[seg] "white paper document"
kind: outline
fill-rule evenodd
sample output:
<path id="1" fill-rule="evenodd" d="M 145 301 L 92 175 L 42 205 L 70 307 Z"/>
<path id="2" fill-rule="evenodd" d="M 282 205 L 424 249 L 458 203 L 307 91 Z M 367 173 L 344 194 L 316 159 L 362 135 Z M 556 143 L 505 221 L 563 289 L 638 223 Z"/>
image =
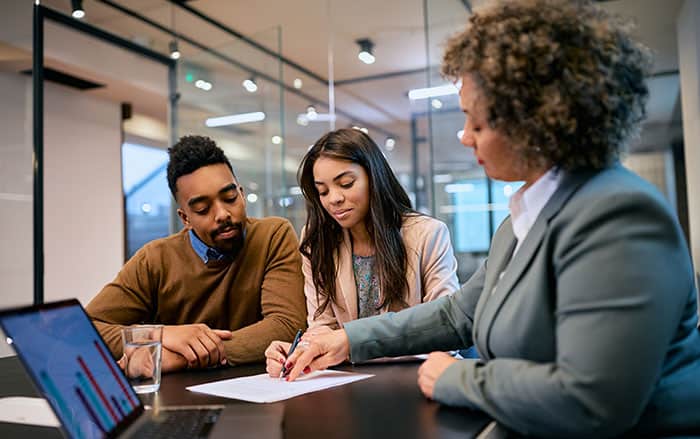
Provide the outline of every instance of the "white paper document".
<path id="1" fill-rule="evenodd" d="M 54 427 L 60 426 L 59 422 L 50 406 L 46 400 L 42 398 L 17 396 L 0 398 L 0 422 L 5 422 Z"/>
<path id="2" fill-rule="evenodd" d="M 342 385 L 369 378 L 375 375 L 330 370 L 318 371 L 302 376 L 291 382 L 271 377 L 267 373 L 251 376 L 224 380 L 187 387 L 187 390 L 228 398 L 238 399 L 258 403 L 268 403 L 280 401 L 304 394 Z"/>

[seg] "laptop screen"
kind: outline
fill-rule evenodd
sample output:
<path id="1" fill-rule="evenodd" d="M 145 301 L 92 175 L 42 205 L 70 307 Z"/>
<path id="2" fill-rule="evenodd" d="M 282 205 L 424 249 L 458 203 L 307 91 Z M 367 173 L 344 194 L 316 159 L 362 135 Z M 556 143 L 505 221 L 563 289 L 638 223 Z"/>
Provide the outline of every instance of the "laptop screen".
<path id="1" fill-rule="evenodd" d="M 0 312 L 0 324 L 35 384 L 49 402 L 69 437 L 90 439 L 114 436 L 143 411 L 143 407 L 90 320 L 77 300 L 71 300 L 34 307 Z"/>

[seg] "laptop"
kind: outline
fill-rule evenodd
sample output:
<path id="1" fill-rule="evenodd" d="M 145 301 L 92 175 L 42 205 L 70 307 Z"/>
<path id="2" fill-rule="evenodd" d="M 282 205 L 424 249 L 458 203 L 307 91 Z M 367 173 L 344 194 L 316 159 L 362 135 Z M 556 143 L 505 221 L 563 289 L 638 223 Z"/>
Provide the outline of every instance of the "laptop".
<path id="1" fill-rule="evenodd" d="M 230 437 L 233 428 L 254 422 L 264 421 L 264 425 L 270 426 L 270 416 L 246 406 L 237 405 L 230 410 L 220 406 L 186 406 L 162 408 L 148 411 L 132 388 L 83 308 L 76 299 L 0 311 L 0 325 L 33 383 L 52 408 L 61 425 L 61 430 L 65 437 L 85 439 L 121 437 L 168 437 L 205 438 Z M 272 415 L 279 419 L 277 425 L 281 437 L 281 415 Z M 279 436 L 273 431 L 272 437 Z"/>

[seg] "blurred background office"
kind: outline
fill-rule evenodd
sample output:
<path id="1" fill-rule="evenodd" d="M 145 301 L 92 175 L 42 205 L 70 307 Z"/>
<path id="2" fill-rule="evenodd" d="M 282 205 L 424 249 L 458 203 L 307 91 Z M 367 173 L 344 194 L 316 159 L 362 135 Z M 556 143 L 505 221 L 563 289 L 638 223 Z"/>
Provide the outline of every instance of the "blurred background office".
<path id="1" fill-rule="evenodd" d="M 460 281 L 465 281 L 485 256 L 493 232 L 507 213 L 508 198 L 520 185 L 489 180 L 458 140 L 463 122 L 455 87 L 440 78 L 438 68 L 445 38 L 463 28 L 473 8 L 486 0 L 266 0 L 255 2 L 240 0 L 0 0 L 0 133 L 0 280 L 0 307 L 76 296 L 85 304 L 141 245 L 180 228 L 165 178 L 168 145 L 180 135 L 196 133 L 211 136 L 226 151 L 247 194 L 248 215 L 289 217 L 298 232 L 305 220 L 304 202 L 295 178 L 298 164 L 309 146 L 330 128 L 353 127 L 368 132 L 382 148 L 418 210 L 439 218 L 449 226 L 458 261 Z M 693 0 L 612 0 L 599 2 L 600 6 L 629 18 L 637 25 L 634 34 L 655 52 L 655 64 L 648 80 L 651 95 L 642 135 L 632 143 L 622 162 L 659 187 L 679 214 L 697 266 L 700 256 L 700 78 L 700 2 Z M 34 54 L 43 55 L 43 63 L 32 63 Z M 44 79 L 32 82 L 37 68 Z"/>

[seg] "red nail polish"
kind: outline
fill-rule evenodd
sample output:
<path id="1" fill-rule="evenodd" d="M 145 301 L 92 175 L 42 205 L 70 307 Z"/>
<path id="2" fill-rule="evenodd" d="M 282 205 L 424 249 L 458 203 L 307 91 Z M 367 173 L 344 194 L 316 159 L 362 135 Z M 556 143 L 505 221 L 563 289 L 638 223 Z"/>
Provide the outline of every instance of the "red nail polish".
<path id="1" fill-rule="evenodd" d="M 303 371 L 306 374 L 310 373 L 311 371 L 310 367 L 308 366 L 306 366 Z"/>

